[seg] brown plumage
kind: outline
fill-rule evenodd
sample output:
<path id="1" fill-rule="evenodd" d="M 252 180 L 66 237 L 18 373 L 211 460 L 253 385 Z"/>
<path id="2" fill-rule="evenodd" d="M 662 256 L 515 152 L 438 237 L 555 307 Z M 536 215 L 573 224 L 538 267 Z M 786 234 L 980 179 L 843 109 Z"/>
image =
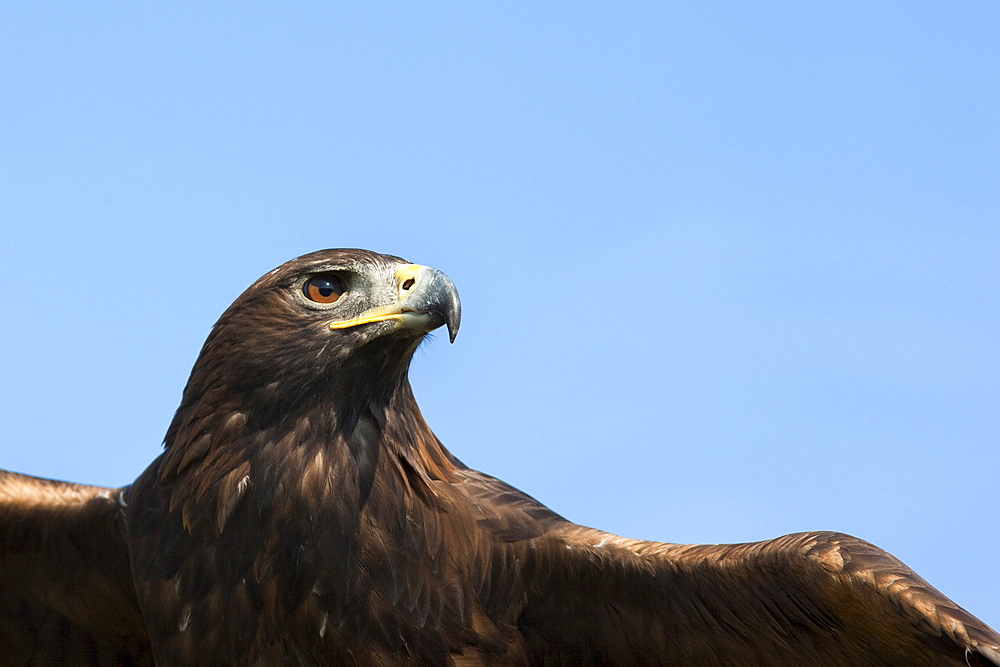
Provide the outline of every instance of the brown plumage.
<path id="1" fill-rule="evenodd" d="M 1000 665 L 1000 637 L 887 553 L 852 536 L 807 532 L 749 545 L 678 545 L 630 540 L 570 523 L 518 490 L 461 464 L 438 441 L 419 413 L 406 376 L 412 353 L 428 331 L 445 324 L 453 338 L 461 316 L 455 288 L 442 273 L 363 250 L 330 250 L 299 257 L 259 279 L 222 315 L 201 352 L 165 440 L 165 452 L 129 487 L 111 491 L 0 472 L 0 664 L 151 664 L 154 653 L 159 664 L 522 665 L 526 664 L 857 665 Z"/>

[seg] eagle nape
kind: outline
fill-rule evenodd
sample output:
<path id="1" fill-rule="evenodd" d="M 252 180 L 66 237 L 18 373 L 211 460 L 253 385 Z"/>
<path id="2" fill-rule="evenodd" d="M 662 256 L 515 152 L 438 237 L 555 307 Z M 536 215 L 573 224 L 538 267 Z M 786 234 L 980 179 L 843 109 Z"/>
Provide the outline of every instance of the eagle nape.
<path id="1" fill-rule="evenodd" d="M 573 524 L 519 490 L 462 464 L 436 437 L 420 413 L 407 377 L 413 352 L 429 331 L 445 325 L 453 342 L 461 323 L 461 305 L 453 281 L 437 270 L 361 249 L 322 250 L 292 260 L 259 278 L 224 312 L 205 341 L 164 439 L 164 451 L 130 486 L 108 489 L 0 472 L 0 665 L 256 664 L 261 665 L 821 665 L 1000 665 L 1000 636 L 882 549 L 846 534 L 810 531 L 750 544 L 689 545 L 633 540 Z"/>

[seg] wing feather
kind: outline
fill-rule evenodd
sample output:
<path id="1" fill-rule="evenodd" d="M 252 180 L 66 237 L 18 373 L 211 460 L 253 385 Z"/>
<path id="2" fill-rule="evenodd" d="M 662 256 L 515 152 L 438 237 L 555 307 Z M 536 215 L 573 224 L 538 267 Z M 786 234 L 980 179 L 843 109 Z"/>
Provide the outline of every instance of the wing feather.
<path id="1" fill-rule="evenodd" d="M 45 665 L 73 665 L 152 664 L 151 652 L 129 572 L 124 523 L 119 490 L 54 481 L 0 470 L 0 648 L 0 664 Z"/>
<path id="2" fill-rule="evenodd" d="M 524 556 L 541 562 L 532 579 L 524 584 L 531 594 L 516 621 L 537 656 L 568 655 L 581 664 L 620 664 L 887 665 L 908 664 L 951 665 L 1000 664 L 1000 636 L 927 583 L 896 558 L 869 543 L 847 535 L 823 532 L 796 534 L 758 543 L 726 545 L 682 545 L 631 540 L 568 523 L 520 546 Z"/>

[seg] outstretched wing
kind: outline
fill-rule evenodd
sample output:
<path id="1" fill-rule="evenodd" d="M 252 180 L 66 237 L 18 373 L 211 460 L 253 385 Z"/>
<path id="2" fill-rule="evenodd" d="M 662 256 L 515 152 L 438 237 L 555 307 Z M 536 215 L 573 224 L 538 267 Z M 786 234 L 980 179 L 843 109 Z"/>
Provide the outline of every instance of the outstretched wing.
<path id="1" fill-rule="evenodd" d="M 524 565 L 526 598 L 517 623 L 535 657 L 544 662 L 557 655 L 572 664 L 811 665 L 1000 665 L 1000 635 L 937 591 L 897 559 L 867 542 L 842 534 L 823 532 L 790 535 L 765 542 L 731 545 L 677 545 L 631 540 L 567 523 L 534 540 L 498 548 L 519 550 Z"/>
<path id="2" fill-rule="evenodd" d="M 37 478 L 0 470 L 0 665 L 152 665 L 152 656 L 130 576 L 123 514 L 120 499 L 121 490 L 93 487 Z"/>

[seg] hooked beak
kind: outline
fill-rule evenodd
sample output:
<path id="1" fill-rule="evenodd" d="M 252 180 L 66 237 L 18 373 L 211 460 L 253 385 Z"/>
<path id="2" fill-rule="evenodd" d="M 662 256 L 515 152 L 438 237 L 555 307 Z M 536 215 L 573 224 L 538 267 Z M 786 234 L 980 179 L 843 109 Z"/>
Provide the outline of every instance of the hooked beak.
<path id="1" fill-rule="evenodd" d="M 447 324 L 450 342 L 454 342 L 461 322 L 461 305 L 457 290 L 451 280 L 442 271 L 426 266 L 411 264 L 402 267 L 396 271 L 397 299 L 395 303 L 369 309 L 353 320 L 329 323 L 330 329 L 342 329 L 376 321 L 396 320 L 404 327 L 428 332 Z"/>

